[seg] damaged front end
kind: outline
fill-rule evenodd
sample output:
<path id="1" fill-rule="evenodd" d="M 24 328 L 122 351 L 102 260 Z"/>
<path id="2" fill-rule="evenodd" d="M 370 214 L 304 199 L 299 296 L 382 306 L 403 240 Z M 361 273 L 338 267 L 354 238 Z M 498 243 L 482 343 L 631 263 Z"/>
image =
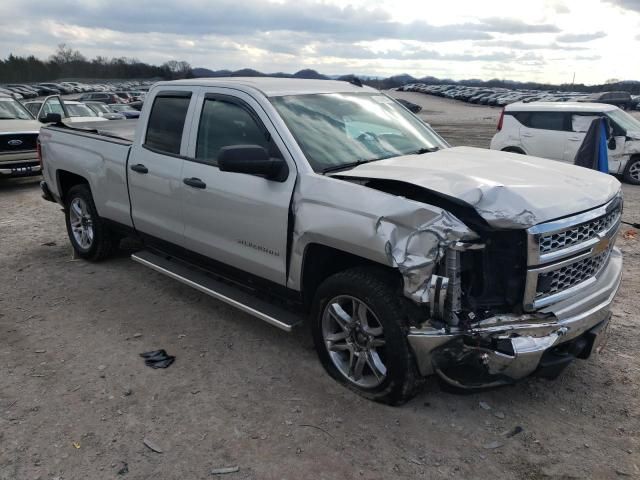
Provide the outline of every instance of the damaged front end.
<path id="1" fill-rule="evenodd" d="M 411 329 L 408 337 L 415 354 L 420 372 L 424 375 L 436 374 L 447 383 L 457 388 L 474 389 L 509 384 L 532 374 L 555 378 L 574 358 L 587 358 L 602 339 L 610 318 L 609 308 L 620 283 L 622 266 L 621 254 L 613 247 L 620 223 L 623 200 L 618 195 L 605 205 L 581 214 L 523 229 L 501 229 L 478 219 L 474 212 L 454 204 L 444 205 L 442 198 L 424 198 L 424 192 L 414 192 L 411 199 L 424 201 L 455 212 L 456 216 L 442 217 L 405 238 L 391 236 L 386 254 L 403 275 L 405 295 L 416 303 L 426 305 L 429 313 Z M 413 236 L 430 235 L 438 242 L 415 246 L 411 241 Z M 369 186 L 389 192 L 389 184 L 369 182 Z M 459 218 L 474 229 L 465 233 Z"/>

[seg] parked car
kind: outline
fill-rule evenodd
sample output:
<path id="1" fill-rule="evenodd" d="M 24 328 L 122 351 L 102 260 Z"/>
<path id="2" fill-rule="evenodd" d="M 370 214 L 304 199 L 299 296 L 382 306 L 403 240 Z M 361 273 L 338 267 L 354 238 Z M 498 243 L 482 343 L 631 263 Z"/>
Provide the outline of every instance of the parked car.
<path id="1" fill-rule="evenodd" d="M 11 97 L 17 100 L 21 100 L 24 98 L 21 94 L 17 93 L 5 88 L 0 88 L 0 94 L 6 95 Z"/>
<path id="2" fill-rule="evenodd" d="M 74 93 L 72 89 L 59 83 L 52 83 L 46 82 L 48 83 L 40 83 L 40 85 L 58 90 L 60 93 L 65 94 L 69 94 Z"/>
<path id="3" fill-rule="evenodd" d="M 102 102 L 92 101 L 82 102 L 95 113 L 99 116 L 107 119 L 108 120 L 123 120 L 127 118 L 119 113 L 115 113 L 110 109 L 108 105 Z"/>
<path id="4" fill-rule="evenodd" d="M 59 115 L 63 121 L 69 123 L 107 121 L 107 119 L 99 116 L 85 105 L 77 101 L 64 100 L 57 96 L 51 96 L 39 101 L 24 102 L 25 107 L 34 115 L 34 117 L 42 122 L 47 122 L 50 114 L 54 114 Z"/>
<path id="5" fill-rule="evenodd" d="M 535 102 L 526 104 L 520 103 L 511 104 L 504 109 L 498 123 L 497 131 L 491 142 L 491 149 L 530 155 L 572 163 L 591 123 L 596 118 L 603 117 L 608 119 L 612 129 L 612 138 L 609 143 L 609 173 L 622 175 L 626 182 L 640 185 L 640 121 L 615 106 L 602 104 L 567 102 L 559 104 L 555 103 Z"/>
<path id="6" fill-rule="evenodd" d="M 128 92 L 124 91 L 115 91 L 114 94 L 118 96 L 121 99 L 122 103 L 128 103 L 134 100 L 132 95 Z"/>
<path id="7" fill-rule="evenodd" d="M 607 92 L 595 93 L 578 99 L 579 102 L 598 103 L 602 103 L 616 106 L 625 110 L 631 106 L 632 102 L 631 96 L 628 92 L 620 91 L 613 92 Z"/>
<path id="8" fill-rule="evenodd" d="M 140 115 L 140 111 L 134 108 L 127 104 L 113 104 L 108 107 L 115 113 L 119 113 L 128 119 L 137 119 Z"/>
<path id="9" fill-rule="evenodd" d="M 344 82 L 272 78 L 235 78 L 158 82 L 149 93 L 150 106 L 137 122 L 110 122 L 95 130 L 80 131 L 57 124 L 42 127 L 43 196 L 63 206 L 69 239 L 78 256 L 91 261 L 109 257 L 119 235 L 138 235 L 147 247 L 132 259 L 288 331 L 307 318 L 320 360 L 331 377 L 369 399 L 392 404 L 403 403 L 416 392 L 422 377 L 433 374 L 461 389 L 510 383 L 533 373 L 555 377 L 574 357 L 585 358 L 597 349 L 610 318 L 610 307 L 620 282 L 623 261 L 615 244 L 622 211 L 620 183 L 613 177 L 587 169 L 542 159 L 516 163 L 512 154 L 467 147 L 451 147 L 425 123 L 377 90 Z M 558 237 L 577 239 L 558 244 Z"/>
<path id="10" fill-rule="evenodd" d="M 6 85 L 4 88 L 12 92 L 20 94 L 22 97 L 27 98 L 34 98 L 38 96 L 37 92 L 32 91 L 32 90 L 19 87 Z"/>
<path id="11" fill-rule="evenodd" d="M 78 100 L 82 102 L 87 101 L 98 101 L 107 104 L 116 104 L 123 103 L 120 97 L 113 93 L 107 92 L 95 92 L 93 93 L 86 93 L 82 95 Z"/>
<path id="12" fill-rule="evenodd" d="M 32 87 L 37 89 L 39 95 L 44 96 L 54 95 L 58 95 L 62 93 L 59 89 L 43 85 L 37 84 Z"/>
<path id="13" fill-rule="evenodd" d="M 396 98 L 396 100 L 413 113 L 418 113 L 422 110 L 421 106 L 414 103 L 401 98 Z"/>
<path id="14" fill-rule="evenodd" d="M 14 177 L 40 174 L 41 168 L 37 155 L 36 146 L 40 125 L 20 102 L 8 95 L 0 93 L 0 177 Z"/>

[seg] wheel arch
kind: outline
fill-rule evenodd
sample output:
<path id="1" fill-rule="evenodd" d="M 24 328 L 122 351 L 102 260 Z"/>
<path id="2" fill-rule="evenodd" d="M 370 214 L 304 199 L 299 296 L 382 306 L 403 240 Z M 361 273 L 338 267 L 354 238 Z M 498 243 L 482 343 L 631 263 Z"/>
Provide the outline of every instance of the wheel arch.
<path id="1" fill-rule="evenodd" d="M 527 153 L 520 147 L 513 146 L 509 146 L 502 149 L 500 150 L 503 152 L 520 154 L 527 155 Z"/>
<path id="2" fill-rule="evenodd" d="M 334 274 L 358 266 L 369 266 L 385 270 L 391 275 L 402 281 L 402 276 L 398 270 L 389 266 L 355 254 L 319 243 L 310 243 L 305 248 L 302 264 L 301 286 L 302 297 L 305 308 L 309 309 L 313 300 L 315 293 L 320 285 L 325 279 Z"/>
<path id="3" fill-rule="evenodd" d="M 90 182 L 84 177 L 75 173 L 65 170 L 60 169 L 56 171 L 56 178 L 58 189 L 60 197 L 64 203 L 66 197 L 71 188 L 77 185 L 84 184 L 91 190 Z"/>

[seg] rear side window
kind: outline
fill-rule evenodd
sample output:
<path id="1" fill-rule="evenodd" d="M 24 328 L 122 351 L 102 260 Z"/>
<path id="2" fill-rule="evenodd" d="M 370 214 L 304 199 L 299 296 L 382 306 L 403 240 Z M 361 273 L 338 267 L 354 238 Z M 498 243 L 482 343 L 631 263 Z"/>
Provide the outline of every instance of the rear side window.
<path id="1" fill-rule="evenodd" d="M 241 145 L 258 145 L 267 149 L 272 157 L 280 156 L 266 129 L 249 109 L 249 107 L 236 102 L 223 99 L 217 98 L 213 99 L 205 99 L 199 125 L 196 152 L 196 158 L 215 165 L 221 148 L 228 146 Z"/>
<path id="2" fill-rule="evenodd" d="M 159 94 L 155 99 L 151 111 L 147 128 L 145 143 L 146 147 L 166 153 L 178 155 L 180 152 L 181 141 L 186 117 L 191 95 L 190 92 L 186 95 L 165 95 Z"/>
<path id="3" fill-rule="evenodd" d="M 514 112 L 513 115 L 520 123 L 530 128 L 537 129 L 559 131 L 564 131 L 569 130 L 566 120 L 567 116 L 561 112 Z"/>

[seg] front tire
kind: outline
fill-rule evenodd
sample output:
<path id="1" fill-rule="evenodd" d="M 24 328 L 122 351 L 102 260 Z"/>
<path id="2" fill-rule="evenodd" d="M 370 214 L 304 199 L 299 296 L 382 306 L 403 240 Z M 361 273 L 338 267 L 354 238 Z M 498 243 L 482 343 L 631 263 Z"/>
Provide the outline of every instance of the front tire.
<path id="1" fill-rule="evenodd" d="M 390 405 L 398 405 L 406 402 L 416 394 L 424 379 L 419 375 L 413 353 L 407 339 L 408 327 L 407 315 L 401 303 L 401 286 L 393 283 L 388 273 L 380 269 L 365 267 L 357 267 L 334 275 L 325 280 L 316 293 L 313 305 L 311 330 L 316 350 L 323 366 L 332 378 L 366 398 Z"/>
<path id="2" fill-rule="evenodd" d="M 640 157 L 632 157 L 627 164 L 624 171 L 623 176 L 624 181 L 629 184 L 640 185 Z"/>
<path id="3" fill-rule="evenodd" d="M 65 198 L 65 221 L 70 241 L 77 255 L 81 258 L 92 261 L 100 261 L 111 255 L 115 244 L 111 234 L 108 228 L 99 216 L 92 197 L 90 189 L 87 185 L 81 184 L 71 188 Z"/>

